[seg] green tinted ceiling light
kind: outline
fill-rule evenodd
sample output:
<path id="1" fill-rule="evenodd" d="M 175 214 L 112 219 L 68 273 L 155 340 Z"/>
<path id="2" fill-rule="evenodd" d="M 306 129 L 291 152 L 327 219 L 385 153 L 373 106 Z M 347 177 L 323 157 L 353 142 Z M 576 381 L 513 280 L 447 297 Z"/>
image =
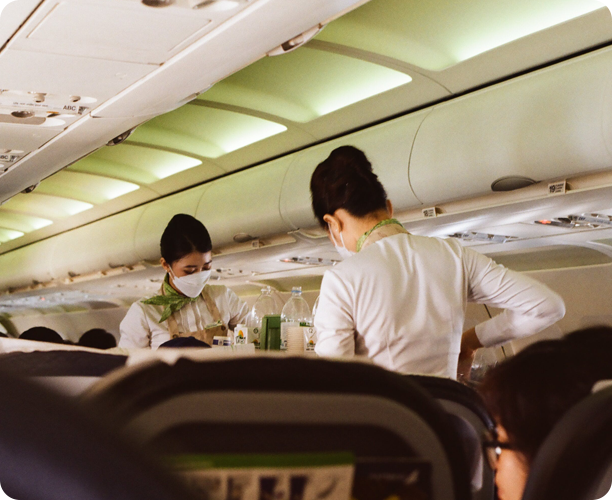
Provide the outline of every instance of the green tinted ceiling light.
<path id="1" fill-rule="evenodd" d="M 51 225 L 53 221 L 43 218 L 15 213 L 10 212 L 3 208 L 0 208 L 0 227 L 26 233 Z"/>
<path id="2" fill-rule="evenodd" d="M 26 195 L 21 194 L 12 198 L 1 207 L 4 209 L 14 212 L 33 215 L 39 217 L 45 217 L 51 219 L 60 219 L 80 213 L 93 207 L 92 204 L 76 200 L 43 194 L 34 192 Z"/>
<path id="3" fill-rule="evenodd" d="M 413 81 L 410 76 L 401 72 L 366 61 L 330 52 L 311 49 L 307 46 L 278 58 L 265 58 L 218 83 L 204 94 L 200 95 L 199 100 L 223 103 L 267 113 L 297 122 L 308 122 L 337 110 Z"/>
<path id="4" fill-rule="evenodd" d="M 355 48 L 394 58 L 428 70 L 439 71 L 495 48 L 602 8 L 603 3 L 596 0 L 517 0 L 510 2 L 492 2 L 488 0 L 473 0 L 459 2 L 455 0 L 374 0 L 329 24 L 317 39 Z"/>
<path id="5" fill-rule="evenodd" d="M 18 238 L 24 236 L 23 232 L 7 229 L 0 227 L 0 243 L 4 243 Z"/>
<path id="6" fill-rule="evenodd" d="M 127 181 L 126 185 L 116 185 L 113 189 L 127 189 L 129 185 L 134 186 L 138 184 L 149 184 L 202 164 L 200 160 L 182 154 L 150 148 L 141 145 L 129 144 L 125 143 L 111 148 L 104 148 L 72 165 L 68 170 L 72 171 L 85 172 L 102 176 L 109 176 Z M 132 137 L 138 137 L 137 130 Z"/>
<path id="7" fill-rule="evenodd" d="M 167 114 L 157 117 L 138 128 L 130 140 L 144 144 L 148 144 L 175 149 L 199 156 L 210 158 L 215 158 L 288 130 L 285 126 L 268 120 L 236 112 L 193 105 L 187 105 Z"/>

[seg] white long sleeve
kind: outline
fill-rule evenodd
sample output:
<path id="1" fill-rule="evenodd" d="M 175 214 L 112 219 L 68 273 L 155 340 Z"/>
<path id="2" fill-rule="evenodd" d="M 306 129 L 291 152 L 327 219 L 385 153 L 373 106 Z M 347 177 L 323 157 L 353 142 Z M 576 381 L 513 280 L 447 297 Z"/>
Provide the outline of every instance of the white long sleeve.
<path id="1" fill-rule="evenodd" d="M 464 260 L 469 279 L 470 287 L 468 300 L 505 309 L 502 313 L 476 326 L 476 333 L 483 346 L 490 347 L 518 338 L 530 336 L 544 329 L 562 318 L 565 313 L 565 304 L 560 296 L 538 281 L 499 265 L 487 257 L 470 249 L 464 249 Z"/>
<path id="2" fill-rule="evenodd" d="M 536 333 L 564 316 L 564 305 L 560 297 L 542 284 L 524 275 L 508 270 L 475 251 L 463 248 L 458 241 L 401 234 L 384 238 L 326 272 L 322 284 L 315 324 L 318 335 L 316 351 L 320 356 L 341 357 L 364 354 L 383 367 L 405 373 L 417 372 L 455 377 L 467 301 L 489 304 L 506 309 L 504 313 L 478 326 L 477 334 L 482 344 L 488 346 Z"/>

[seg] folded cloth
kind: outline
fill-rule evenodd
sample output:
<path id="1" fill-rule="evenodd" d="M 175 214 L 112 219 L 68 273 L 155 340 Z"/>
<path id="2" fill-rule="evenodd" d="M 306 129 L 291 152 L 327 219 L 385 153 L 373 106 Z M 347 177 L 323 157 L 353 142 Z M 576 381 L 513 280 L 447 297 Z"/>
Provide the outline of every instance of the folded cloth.
<path id="1" fill-rule="evenodd" d="M 158 347 L 161 348 L 192 348 L 196 347 L 205 348 L 212 348 L 209 344 L 199 340 L 192 336 L 188 337 L 179 337 L 165 342 Z"/>

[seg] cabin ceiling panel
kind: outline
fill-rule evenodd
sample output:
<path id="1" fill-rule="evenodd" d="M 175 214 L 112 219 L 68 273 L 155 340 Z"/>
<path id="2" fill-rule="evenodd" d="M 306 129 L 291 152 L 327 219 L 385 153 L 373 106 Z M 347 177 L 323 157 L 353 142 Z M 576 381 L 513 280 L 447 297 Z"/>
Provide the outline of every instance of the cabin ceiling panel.
<path id="1" fill-rule="evenodd" d="M 6 149 L 13 150 L 20 153 L 28 153 L 38 148 L 59 134 L 58 130 L 26 125 L 10 124 L 0 123 L 0 150 Z"/>
<path id="2" fill-rule="evenodd" d="M 188 105 L 165 115 L 153 119 L 135 131 L 130 140 L 135 142 L 170 148 L 200 157 L 216 158 L 259 141 L 286 131 L 287 127 L 278 123 L 253 116 L 231 111 L 200 106 Z"/>
<path id="3" fill-rule="evenodd" d="M 210 8 L 194 10 L 174 5 L 164 8 L 151 8 L 138 1 L 114 0 L 46 0 L 33 17 L 12 42 L 13 48 L 110 60 L 154 64 L 161 64 L 195 40 L 247 7 L 248 3 L 235 4 L 235 9 L 214 11 Z"/>
<path id="4" fill-rule="evenodd" d="M 41 2 L 41 0 L 20 0 L 18 1 L 10 1 L 4 6 L 0 20 L 0 47 L 2 47 L 26 20 Z"/>
<path id="5" fill-rule="evenodd" d="M 458 2 L 454 0 L 375 0 L 333 22 L 319 35 L 317 39 L 346 45 L 392 57 L 430 71 L 442 71 L 461 62 L 531 34 L 605 7 L 601 2 L 594 0 L 516 0 L 512 2 L 492 2 L 488 0 L 473 0 L 469 2 Z"/>
<path id="6" fill-rule="evenodd" d="M 2 88 L 14 91 L 35 92 L 86 97 L 95 100 L 87 106 L 95 107 L 142 78 L 153 70 L 155 66 L 56 54 L 47 54 L 43 52 L 6 49 L 0 53 L 0 73 L 2 80 Z"/>

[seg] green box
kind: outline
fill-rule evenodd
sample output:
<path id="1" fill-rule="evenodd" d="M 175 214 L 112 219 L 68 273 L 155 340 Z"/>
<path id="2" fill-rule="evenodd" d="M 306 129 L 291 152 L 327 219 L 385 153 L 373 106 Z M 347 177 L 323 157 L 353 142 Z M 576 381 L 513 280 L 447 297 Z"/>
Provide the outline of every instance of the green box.
<path id="1" fill-rule="evenodd" d="M 272 350 L 280 350 L 281 340 L 281 320 L 280 315 L 265 315 L 262 321 L 262 327 L 260 335 L 260 341 L 261 349 Z"/>

